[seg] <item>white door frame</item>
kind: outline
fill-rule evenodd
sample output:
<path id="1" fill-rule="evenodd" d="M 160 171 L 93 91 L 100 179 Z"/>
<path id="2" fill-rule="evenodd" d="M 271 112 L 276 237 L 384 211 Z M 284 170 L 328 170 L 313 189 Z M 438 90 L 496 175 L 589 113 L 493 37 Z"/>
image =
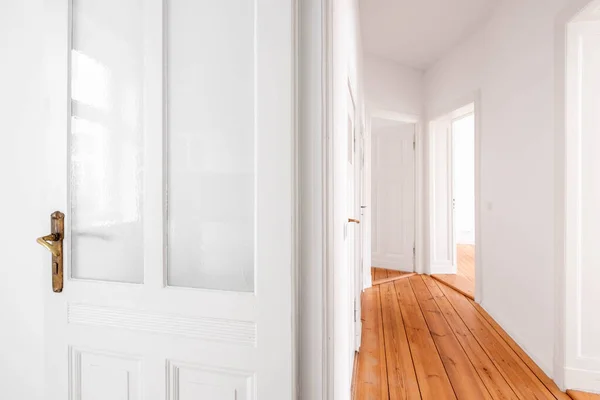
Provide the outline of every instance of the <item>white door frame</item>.
<path id="1" fill-rule="evenodd" d="M 586 371 L 567 371 L 567 350 L 569 346 L 567 342 L 567 329 L 577 329 L 567 325 L 567 305 L 570 300 L 567 295 L 567 285 L 578 272 L 579 266 L 579 251 L 577 251 L 579 231 L 577 226 L 579 193 L 577 193 L 578 181 L 577 169 L 581 162 L 581 155 L 576 149 L 581 137 L 576 130 L 569 129 L 570 121 L 569 114 L 574 110 L 569 104 L 567 93 L 568 82 L 567 69 L 567 30 L 570 22 L 595 0 L 574 0 L 560 12 L 555 20 L 555 186 L 554 200 L 555 208 L 554 278 L 555 282 L 555 308 L 554 380 L 562 390 L 567 389 L 566 383 L 575 379 L 582 382 L 588 382 L 599 377 Z"/>
<path id="2" fill-rule="evenodd" d="M 299 349 L 300 359 L 299 372 L 301 384 L 299 393 L 303 399 L 325 400 L 333 399 L 334 377 L 333 330 L 334 315 L 333 300 L 334 289 L 333 264 L 333 204 L 331 200 L 333 185 L 333 152 L 332 143 L 333 121 L 332 115 L 333 105 L 332 65 L 333 59 L 333 0 L 304 0 L 298 2 L 298 40 L 299 56 L 297 60 L 298 78 L 298 101 L 299 183 L 300 198 L 299 209 L 299 234 L 300 282 L 302 295 L 299 305 Z"/>
<path id="3" fill-rule="evenodd" d="M 417 273 L 424 273 L 425 269 L 423 259 L 423 241 L 424 233 L 423 214 L 424 210 L 423 203 L 423 184 L 424 180 L 423 161 L 423 134 L 421 118 L 417 115 L 405 114 L 379 109 L 374 109 L 369 111 L 369 131 L 371 128 L 373 119 L 381 119 L 411 124 L 415 125 L 415 211 L 415 242 L 414 271 Z M 370 219 L 367 223 L 367 230 L 366 235 L 371 235 L 372 227 L 372 222 Z M 366 140 L 371 144 L 372 140 L 372 130 L 367 136 Z M 365 178 L 370 182 L 366 187 L 371 187 L 370 183 L 372 178 L 369 173 Z M 366 193 L 369 199 L 372 193 Z M 369 270 L 362 273 L 370 273 L 370 265 Z M 366 148 L 372 148 L 370 145 Z"/>
<path id="4" fill-rule="evenodd" d="M 455 134 L 453 126 L 455 122 L 470 115 L 475 115 L 474 102 L 453 112 L 450 119 L 450 161 L 449 163 L 451 171 L 451 177 L 450 181 L 451 185 L 450 196 L 450 200 L 452 203 L 452 230 L 453 262 L 453 267 L 456 272 L 458 267 L 457 252 L 457 245 L 456 212 L 455 201 L 456 173 L 454 166 L 455 155 L 456 151 L 455 146 Z M 476 240 L 474 244 L 477 244 Z"/>
<path id="5" fill-rule="evenodd" d="M 484 270 L 482 256 L 483 242 L 481 232 L 481 136 L 482 132 L 481 117 L 481 91 L 478 90 L 460 99 L 445 106 L 442 110 L 429 119 L 430 123 L 428 124 L 429 132 L 427 146 L 427 151 L 428 155 L 426 168 L 427 172 L 429 186 L 428 193 L 429 200 L 427 204 L 428 225 L 427 246 L 433 252 L 432 215 L 433 206 L 431 195 L 433 191 L 433 168 L 434 170 L 431 140 L 431 123 L 445 116 L 450 116 L 451 121 L 460 114 L 466 105 L 473 104 L 473 108 L 475 123 L 475 244 L 475 301 L 480 304 L 483 300 L 483 280 Z M 430 253 L 426 270 L 430 275 L 432 258 Z M 455 245 L 453 238 L 452 244 Z"/>

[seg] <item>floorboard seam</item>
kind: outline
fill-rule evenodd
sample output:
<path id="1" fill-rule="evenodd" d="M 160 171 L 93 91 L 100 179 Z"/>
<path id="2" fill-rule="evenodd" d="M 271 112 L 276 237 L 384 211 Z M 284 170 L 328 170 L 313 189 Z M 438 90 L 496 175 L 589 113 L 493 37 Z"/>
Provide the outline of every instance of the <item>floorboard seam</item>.
<path id="1" fill-rule="evenodd" d="M 385 379 L 387 383 L 386 385 L 387 387 L 388 400 L 392 399 L 391 398 L 388 367 L 387 360 L 388 355 L 387 354 L 387 346 L 385 337 L 383 317 L 383 297 L 381 291 L 381 286 L 376 288 L 378 296 L 377 297 L 379 300 L 379 305 L 380 323 L 379 329 L 381 329 L 383 341 L 384 351 L 384 360 L 383 360 L 385 367 Z"/>
<path id="2" fill-rule="evenodd" d="M 412 349 L 409 341 L 408 340 L 408 333 L 407 335 L 407 343 L 410 355 L 413 368 L 415 374 L 415 378 L 417 385 L 419 389 L 419 394 L 422 399 L 422 397 L 421 387 L 417 376 L 417 374 Z M 399 301 L 398 296 L 397 289 L 395 283 L 392 284 L 393 290 L 394 298 L 398 305 L 398 309 L 400 310 L 400 318 L 406 333 L 406 326 L 403 313 L 402 312 L 402 308 Z"/>
<path id="3" fill-rule="evenodd" d="M 446 374 L 446 376 L 454 393 L 456 399 L 459 398 L 457 394 L 451 379 L 448 373 L 446 366 L 443 361 L 439 348 L 436 342 L 431 333 L 432 332 L 428 322 L 422 309 L 420 302 L 419 302 L 411 280 L 409 278 L 409 285 L 412 291 L 419 309 L 427 327 L 437 352 L 438 356 Z M 421 277 L 418 278 L 422 279 Z"/>
<path id="4" fill-rule="evenodd" d="M 427 289 L 431 295 L 435 303 L 440 311 L 440 313 L 450 328 L 460 347 L 465 354 L 470 363 L 474 370 L 477 375 L 481 380 L 483 385 L 492 399 L 494 398 L 491 391 L 487 386 L 481 374 L 477 369 L 475 365 L 462 344 L 457 335 L 452 327 L 451 322 L 447 319 L 446 315 L 442 311 L 440 305 L 436 296 L 435 297 L 426 283 L 425 285 Z M 461 317 L 459 316 L 455 309 L 455 312 L 459 318 Z M 516 397 L 518 397 L 514 390 L 513 391 Z M 500 376 L 506 381 L 503 375 Z M 447 297 L 442 292 L 442 293 L 446 299 Z M 477 342 L 480 346 L 481 348 L 481 343 Z M 482 347 L 482 351 L 486 354 Z M 452 305 L 448 299 L 448 302 Z M 473 334 L 474 339 L 476 340 Z"/>
<path id="5" fill-rule="evenodd" d="M 479 307 L 474 307 L 477 312 L 482 316 L 494 331 L 498 333 L 501 338 L 513 351 L 521 360 L 534 375 L 540 382 L 550 393 L 555 399 L 560 400 L 553 392 L 552 390 L 538 375 L 530 366 L 528 362 L 517 352 L 513 348 L 511 344 L 505 339 L 503 334 L 492 324 L 488 321 L 486 316 L 477 308 Z M 509 336 L 509 335 L 505 332 Z"/>
<path id="6" fill-rule="evenodd" d="M 435 281 L 437 285 L 448 300 L 450 305 L 454 310 L 457 315 L 463 322 L 472 335 L 484 352 L 492 362 L 501 375 L 505 380 L 515 395 L 521 399 L 523 399 L 518 393 L 518 392 L 511 381 L 501 367 L 496 361 L 494 357 L 491 356 L 486 346 L 482 342 L 471 330 L 471 329 L 461 314 L 458 310 L 454 303 L 449 297 L 445 295 L 444 290 L 441 286 L 443 285 L 445 287 L 449 290 L 453 290 L 442 283 L 437 281 Z"/>

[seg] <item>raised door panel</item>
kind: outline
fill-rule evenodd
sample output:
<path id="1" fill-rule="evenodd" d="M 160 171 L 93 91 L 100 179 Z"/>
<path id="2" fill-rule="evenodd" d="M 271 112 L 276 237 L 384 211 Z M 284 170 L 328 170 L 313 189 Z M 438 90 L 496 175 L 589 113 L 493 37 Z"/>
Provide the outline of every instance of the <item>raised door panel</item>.
<path id="1" fill-rule="evenodd" d="M 451 119 L 447 117 L 431 122 L 429 139 L 430 155 L 429 187 L 430 199 L 430 223 L 431 241 L 430 252 L 431 273 L 456 273 L 453 224 L 452 191 L 452 150 Z"/>
<path id="2" fill-rule="evenodd" d="M 600 160 L 598 156 L 600 121 L 598 110 L 600 106 L 600 79 L 597 72 L 600 68 L 600 21 L 574 23 L 569 26 L 568 39 L 567 94 L 567 181 L 566 196 L 567 218 L 566 222 L 567 242 L 565 253 L 567 272 L 565 276 L 566 290 L 566 358 L 565 383 L 568 388 L 584 389 L 588 391 L 600 391 L 600 321 L 598 317 L 600 270 L 600 256 L 598 252 L 598 238 L 600 234 L 600 212 L 598 206 L 600 199 Z"/>
<path id="3" fill-rule="evenodd" d="M 70 400 L 142 400 L 141 360 L 118 354 L 106 354 L 72 348 L 70 363 Z"/>
<path id="4" fill-rule="evenodd" d="M 252 400 L 256 399 L 255 392 L 255 381 L 254 374 L 240 371 L 224 369 L 217 369 L 195 365 L 175 363 L 169 363 L 169 372 L 170 390 L 168 400 L 196 400 L 200 399 L 221 400 Z"/>

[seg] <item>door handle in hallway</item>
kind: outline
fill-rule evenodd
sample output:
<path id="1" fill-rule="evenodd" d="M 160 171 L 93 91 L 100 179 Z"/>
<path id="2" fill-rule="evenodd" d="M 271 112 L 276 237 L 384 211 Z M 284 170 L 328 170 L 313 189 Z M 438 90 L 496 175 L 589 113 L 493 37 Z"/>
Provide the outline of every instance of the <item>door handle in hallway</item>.
<path id="1" fill-rule="evenodd" d="M 348 218 L 348 223 L 355 223 L 360 224 L 360 220 L 351 218 Z"/>
<path id="2" fill-rule="evenodd" d="M 52 253 L 52 285 L 54 293 L 60 293 L 63 289 L 63 250 L 64 228 L 64 214 L 58 211 L 51 214 L 51 234 L 38 238 L 37 242 Z"/>

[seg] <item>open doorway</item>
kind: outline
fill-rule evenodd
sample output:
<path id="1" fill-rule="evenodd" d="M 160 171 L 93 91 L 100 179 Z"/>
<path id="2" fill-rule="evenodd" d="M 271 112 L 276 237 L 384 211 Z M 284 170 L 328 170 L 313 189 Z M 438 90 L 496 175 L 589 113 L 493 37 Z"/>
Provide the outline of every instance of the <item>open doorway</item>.
<path id="1" fill-rule="evenodd" d="M 476 136 L 476 124 L 474 104 L 469 104 L 439 118 L 432 123 L 430 137 L 433 150 L 431 162 L 432 182 L 432 219 L 433 223 L 432 238 L 433 257 L 432 272 L 433 277 L 473 299 L 475 298 L 476 266 L 476 190 L 475 186 L 476 166 L 475 142 Z"/>

